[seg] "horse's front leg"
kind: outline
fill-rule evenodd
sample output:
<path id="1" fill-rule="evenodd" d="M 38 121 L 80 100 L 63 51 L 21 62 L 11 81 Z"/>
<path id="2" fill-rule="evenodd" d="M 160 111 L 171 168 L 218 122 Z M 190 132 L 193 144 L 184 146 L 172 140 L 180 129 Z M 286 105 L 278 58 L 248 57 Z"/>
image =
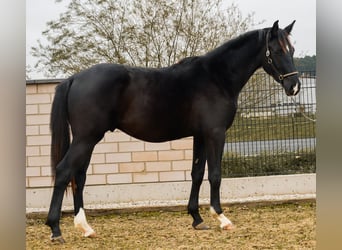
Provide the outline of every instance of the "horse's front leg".
<path id="1" fill-rule="evenodd" d="M 193 148 L 193 159 L 191 177 L 192 175 L 192 184 L 190 197 L 188 205 L 188 213 L 193 217 L 193 221 L 192 225 L 194 229 L 202 230 L 209 229 L 207 225 L 203 223 L 203 219 L 201 217 L 199 213 L 199 195 L 200 187 L 202 183 L 205 170 L 206 155 L 205 146 L 203 139 L 199 137 L 194 137 Z"/>
<path id="2" fill-rule="evenodd" d="M 212 215 L 220 221 L 220 228 L 227 230 L 233 229 L 233 224 L 223 213 L 220 202 L 220 196 L 221 174 L 221 164 L 222 156 L 225 140 L 225 132 L 222 128 L 222 130 L 217 130 L 208 138 L 207 149 L 208 171 L 208 175 L 210 186 L 210 211 Z"/>

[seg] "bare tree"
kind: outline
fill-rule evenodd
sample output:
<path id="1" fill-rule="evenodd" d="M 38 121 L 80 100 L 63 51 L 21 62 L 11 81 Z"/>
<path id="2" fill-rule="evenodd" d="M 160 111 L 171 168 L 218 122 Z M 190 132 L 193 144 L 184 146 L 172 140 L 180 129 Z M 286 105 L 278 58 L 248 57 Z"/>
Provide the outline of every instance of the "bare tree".
<path id="1" fill-rule="evenodd" d="M 60 15 L 59 19 L 47 23 L 47 28 L 43 33 L 49 43 L 45 45 L 38 41 L 38 46 L 31 48 L 31 54 L 39 59 L 35 67 L 41 71 L 47 76 L 62 75 L 70 75 L 94 64 L 104 62 L 118 63 L 139 66 L 160 67 L 170 65 L 187 56 L 199 55 L 217 46 L 226 40 L 249 29 L 253 24 L 253 13 L 243 17 L 237 6 L 233 4 L 227 7 L 223 7 L 222 0 L 182 0 L 178 1 L 158 0 L 153 1 L 145 0 L 73 0 L 69 5 L 66 12 Z"/>

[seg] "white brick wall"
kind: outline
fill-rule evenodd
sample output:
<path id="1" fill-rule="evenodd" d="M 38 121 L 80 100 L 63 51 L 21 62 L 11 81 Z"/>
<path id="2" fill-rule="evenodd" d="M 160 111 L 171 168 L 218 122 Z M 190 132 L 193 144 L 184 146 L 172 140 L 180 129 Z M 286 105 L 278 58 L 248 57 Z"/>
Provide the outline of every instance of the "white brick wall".
<path id="1" fill-rule="evenodd" d="M 86 185 L 90 186 L 95 185 L 103 185 L 160 182 L 168 182 L 190 180 L 192 152 L 192 138 L 187 138 L 170 142 L 158 143 L 148 143 L 135 139 L 120 131 L 106 133 L 103 139 L 95 147 L 87 173 L 87 180 Z M 50 148 L 51 138 L 49 128 L 50 111 L 56 85 L 56 83 L 47 82 L 31 83 L 26 85 L 26 184 L 27 188 L 46 187 L 52 187 L 52 182 L 50 164 Z"/>

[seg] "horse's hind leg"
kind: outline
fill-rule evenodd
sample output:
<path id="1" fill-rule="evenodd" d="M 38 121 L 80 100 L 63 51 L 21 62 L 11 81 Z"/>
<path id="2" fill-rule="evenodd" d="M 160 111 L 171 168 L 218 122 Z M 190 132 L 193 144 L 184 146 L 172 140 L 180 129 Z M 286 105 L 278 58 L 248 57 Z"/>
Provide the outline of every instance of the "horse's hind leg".
<path id="1" fill-rule="evenodd" d="M 205 170 L 206 155 L 204 142 L 198 137 L 194 137 L 193 150 L 193 160 L 191 176 L 192 176 L 192 185 L 190 197 L 188 205 L 188 213 L 192 216 L 194 221 L 192 225 L 195 229 L 199 229 L 201 230 L 210 228 L 204 224 L 202 219 L 199 213 L 199 195 L 200 187 L 202 183 Z"/>
<path id="2" fill-rule="evenodd" d="M 93 149 L 96 144 L 102 137 L 97 140 L 93 139 L 89 140 L 80 140 L 75 137 L 68 151 L 62 161 L 57 165 L 56 170 L 55 183 L 51 202 L 46 224 L 50 226 L 52 233 L 51 240 L 55 240 L 61 242 L 65 242 L 61 236 L 61 231 L 59 225 L 62 203 L 65 190 L 67 186 L 76 173 L 83 170 L 85 172 L 89 162 Z M 80 184 L 84 180 L 79 179 L 78 179 Z M 81 201 L 82 199 L 76 198 Z"/>
<path id="3" fill-rule="evenodd" d="M 67 154 L 60 163 L 56 166 L 55 183 L 53 193 L 51 201 L 48 215 L 46 225 L 50 226 L 52 232 L 51 237 L 51 241 L 57 241 L 64 244 L 64 239 L 62 238 L 59 223 L 60 219 L 60 215 L 63 197 L 65 190 L 67 186 L 70 181 L 71 172 L 66 160 Z"/>
<path id="4" fill-rule="evenodd" d="M 75 212 L 74 222 L 75 228 L 76 228 L 80 229 L 85 237 L 91 237 L 95 236 L 95 232 L 88 223 L 86 219 L 85 210 L 84 212 L 83 195 L 83 191 L 86 179 L 86 170 L 88 166 L 89 162 L 88 162 L 85 167 L 75 174 L 75 180 L 74 201 L 74 214 Z"/>

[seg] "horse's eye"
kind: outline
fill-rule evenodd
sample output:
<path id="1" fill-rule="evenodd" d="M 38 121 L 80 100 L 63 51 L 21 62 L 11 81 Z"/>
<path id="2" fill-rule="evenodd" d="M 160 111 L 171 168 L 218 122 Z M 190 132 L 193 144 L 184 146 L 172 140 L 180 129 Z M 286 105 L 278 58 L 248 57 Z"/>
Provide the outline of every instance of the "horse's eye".
<path id="1" fill-rule="evenodd" d="M 284 51 L 280 48 L 276 50 L 275 49 L 274 54 L 279 55 L 283 55 L 284 53 Z"/>

